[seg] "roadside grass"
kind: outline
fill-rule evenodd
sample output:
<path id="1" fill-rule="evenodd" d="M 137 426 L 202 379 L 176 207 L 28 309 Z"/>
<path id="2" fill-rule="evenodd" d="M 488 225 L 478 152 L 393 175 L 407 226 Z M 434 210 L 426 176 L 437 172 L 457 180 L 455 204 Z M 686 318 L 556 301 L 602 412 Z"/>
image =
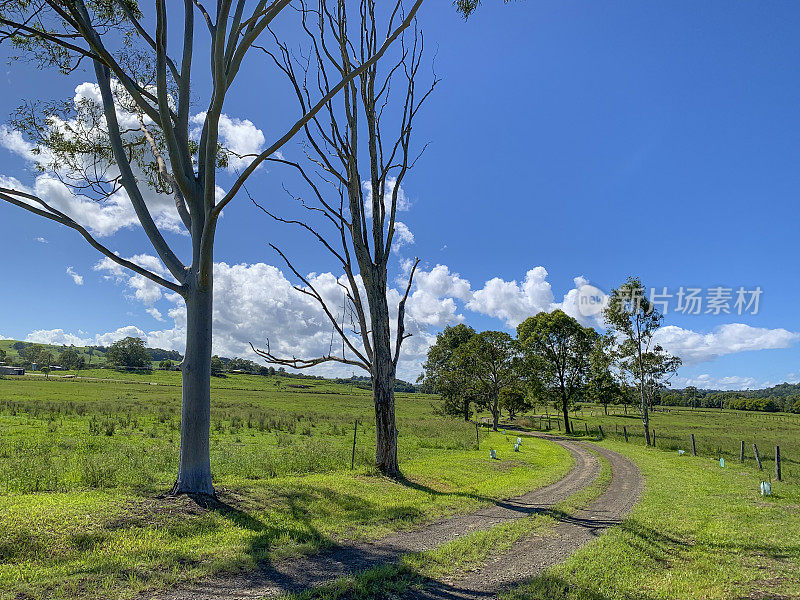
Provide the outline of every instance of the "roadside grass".
<path id="1" fill-rule="evenodd" d="M 559 516 L 565 515 L 588 505 L 603 493 L 611 481 L 611 466 L 602 456 L 596 455 L 601 463 L 601 471 L 593 483 L 547 511 L 498 525 L 487 530 L 474 532 L 428 551 L 404 555 L 398 564 L 381 566 L 350 577 L 341 578 L 330 584 L 289 597 L 293 600 L 371 600 L 377 598 L 402 597 L 403 593 L 428 586 L 454 575 L 467 572 L 480 566 L 493 557 L 508 551 L 517 540 L 534 533 L 546 535 L 548 530 L 557 524 Z"/>
<path id="2" fill-rule="evenodd" d="M 0 380 L 0 598 L 119 598 L 208 575 L 252 569 L 258 564 L 325 547 L 338 539 L 368 539 L 456 512 L 465 511 L 551 483 L 567 474 L 573 463 L 570 453 L 555 444 L 532 439 L 516 454 L 510 437 L 481 430 L 478 450 L 474 426 L 434 415 L 430 396 L 398 394 L 397 405 L 401 465 L 407 480 L 401 483 L 378 476 L 372 467 L 374 444 L 371 397 L 328 382 L 320 391 L 273 386 L 268 378 L 229 377 L 213 389 L 212 464 L 221 503 L 209 507 L 185 498 L 158 498 L 171 486 L 177 464 L 179 433 L 179 388 L 150 385 L 147 379 L 127 386 L 105 381 L 26 378 Z M 359 419 L 354 471 L 350 470 L 354 419 Z M 499 461 L 489 459 L 489 447 L 497 449 Z"/>
<path id="3" fill-rule="evenodd" d="M 800 597 L 800 487 L 795 483 L 773 483 L 773 497 L 761 497 L 758 482 L 764 477 L 756 468 L 729 461 L 724 469 L 712 458 L 648 449 L 637 444 L 606 440 L 602 445 L 633 458 L 646 478 L 646 489 L 642 499 L 626 521 L 572 555 L 567 561 L 504 596 L 504 600 L 585 600 L 766 599 L 777 600 Z"/>

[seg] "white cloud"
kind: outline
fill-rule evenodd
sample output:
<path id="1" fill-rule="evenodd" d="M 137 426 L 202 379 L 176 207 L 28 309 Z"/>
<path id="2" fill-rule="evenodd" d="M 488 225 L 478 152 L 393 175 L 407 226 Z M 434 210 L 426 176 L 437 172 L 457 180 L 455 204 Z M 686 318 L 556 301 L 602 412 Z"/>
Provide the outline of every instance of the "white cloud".
<path id="1" fill-rule="evenodd" d="M 63 329 L 55 329 L 51 330 L 37 330 L 32 332 L 27 335 L 24 341 L 38 343 L 56 345 L 72 345 L 81 346 L 90 345 L 90 340 L 71 334 L 65 333 Z"/>
<path id="2" fill-rule="evenodd" d="M 396 178 L 388 177 L 386 180 L 386 184 L 384 192 L 384 209 L 387 215 L 390 213 L 392 200 L 397 183 Z M 365 214 L 367 218 L 372 218 L 372 182 L 368 180 L 362 182 L 363 188 L 365 192 Z M 396 211 L 401 212 L 410 210 L 411 203 L 401 185 L 397 191 L 397 198 Z"/>
<path id="3" fill-rule="evenodd" d="M 392 251 L 397 252 L 404 246 L 414 244 L 415 238 L 413 234 L 405 224 L 400 221 L 395 221 L 395 234 L 393 240 Z"/>
<path id="4" fill-rule="evenodd" d="M 78 335 L 67 333 L 62 329 L 42 330 L 37 330 L 30 333 L 26 336 L 25 341 L 29 342 L 56 345 L 65 345 L 88 346 L 96 345 L 101 346 L 108 346 L 121 339 L 128 337 L 139 337 L 147 340 L 147 335 L 140 329 L 132 325 L 129 325 L 107 333 L 97 335 L 93 337 L 81 337 Z"/>
<path id="5" fill-rule="evenodd" d="M 158 309 L 154 307 L 149 307 L 151 308 L 146 309 L 146 312 L 153 318 L 158 321 L 164 321 L 164 319 L 162 313 Z"/>
<path id="6" fill-rule="evenodd" d="M 514 280 L 508 281 L 498 278 L 494 278 L 486 282 L 483 288 L 475 291 L 471 299 L 466 305 L 470 310 L 498 318 L 504 321 L 508 327 L 514 328 L 526 318 L 543 311 L 550 311 L 555 307 L 553 303 L 554 297 L 550 283 L 546 281 L 548 274 L 544 267 L 539 266 L 528 271 L 524 280 L 520 283 Z"/>
<path id="7" fill-rule="evenodd" d="M 77 273 L 72 266 L 66 268 L 66 273 L 71 277 L 73 281 L 76 285 L 81 286 L 84 284 L 84 280 L 83 276 Z"/>
<path id="8" fill-rule="evenodd" d="M 654 342 L 661 345 L 669 352 L 681 358 L 686 366 L 713 360 L 724 355 L 746 351 L 786 348 L 800 340 L 800 334 L 779 328 L 775 329 L 757 328 L 741 323 L 733 323 L 720 326 L 710 333 L 700 333 L 675 326 L 664 326 L 654 335 Z"/>
<path id="9" fill-rule="evenodd" d="M 472 295 L 470 282 L 460 277 L 459 273 L 451 273 L 448 266 L 437 264 L 434 268 L 429 271 L 418 271 L 415 276 L 415 284 L 417 289 L 431 294 L 438 297 L 450 297 L 465 301 L 471 300 Z"/>
<path id="10" fill-rule="evenodd" d="M 141 275 L 134 274 L 106 256 L 93 266 L 93 270 L 106 273 L 105 278 L 115 280 L 119 283 L 125 283 L 133 292 L 133 297 L 147 305 L 152 305 L 163 297 L 163 291 L 160 285 Z M 172 279 L 162 262 L 155 256 L 144 254 L 131 256 L 128 260 L 156 274 L 168 279 Z"/>
<path id="11" fill-rule="evenodd" d="M 228 157 L 228 171 L 233 172 L 240 171 L 248 167 L 256 155 L 260 154 L 264 150 L 265 138 L 263 132 L 247 119 L 232 118 L 224 114 L 220 116 L 219 126 L 220 144 L 234 154 Z M 191 119 L 193 125 L 198 126 L 193 133 L 198 138 L 207 113 L 202 112 Z"/>
<path id="12" fill-rule="evenodd" d="M 775 384 L 767 381 L 761 381 L 749 376 L 725 376 L 719 377 L 706 373 L 700 375 L 685 377 L 676 377 L 673 382 L 673 387 L 678 388 L 684 388 L 688 386 L 693 386 L 699 389 L 728 390 L 759 389 L 770 387 Z"/>
<path id="13" fill-rule="evenodd" d="M 45 244 L 49 243 L 47 239 L 43 237 L 38 237 L 37 236 L 36 241 L 40 243 Z"/>

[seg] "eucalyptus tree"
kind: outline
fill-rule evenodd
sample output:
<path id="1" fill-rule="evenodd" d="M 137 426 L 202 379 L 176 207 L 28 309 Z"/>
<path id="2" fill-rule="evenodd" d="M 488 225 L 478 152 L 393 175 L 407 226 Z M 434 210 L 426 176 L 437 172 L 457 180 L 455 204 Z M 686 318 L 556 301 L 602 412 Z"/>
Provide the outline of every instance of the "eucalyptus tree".
<path id="1" fill-rule="evenodd" d="M 428 349 L 426 361 L 423 365 L 423 373 L 420 378 L 424 385 L 442 398 L 444 412 L 451 415 L 463 416 L 464 420 L 468 421 L 472 413 L 471 406 L 475 400 L 475 388 L 472 375 L 469 367 L 470 363 L 467 347 L 468 343 L 476 334 L 474 329 L 464 324 L 460 324 L 453 326 L 448 326 L 438 334 L 435 343 Z"/>
<path id="2" fill-rule="evenodd" d="M 119 194 L 126 195 L 153 250 L 165 268 L 162 272 L 122 257 L 101 242 L 78 217 L 62 210 L 50 199 L 17 184 L 0 186 L 0 199 L 72 229 L 109 260 L 183 297 L 186 307 L 186 347 L 183 368 L 180 460 L 174 493 L 213 494 L 209 445 L 214 240 L 222 210 L 237 196 L 255 170 L 309 123 L 351 81 L 368 72 L 413 20 L 422 0 L 418 0 L 382 39 L 375 36 L 370 56 L 346 72 L 334 73 L 323 96 L 304 106 L 299 117 L 293 115 L 263 151 L 253 156 L 226 191 L 221 191 L 216 170 L 226 165 L 232 154 L 220 145 L 220 123 L 226 103 L 249 52 L 264 39 L 279 14 L 296 15 L 288 0 L 219 0 L 208 10 L 201 0 L 154 0 L 147 15 L 141 0 L 18 0 L 0 2 L 0 40 L 41 67 L 52 67 L 67 75 L 88 64 L 96 81 L 97 101 L 86 101 L 70 107 L 60 103 L 28 104 L 19 111 L 15 124 L 32 146 L 40 168 L 58 178 L 73 194 L 102 203 Z M 152 213 L 152 196 L 173 197 L 177 218 L 188 234 L 190 249 L 185 263 L 167 240 Z M 195 86 L 197 68 L 210 69 L 210 82 Z M 208 102 L 204 112 L 192 116 L 191 106 L 195 101 Z M 195 53 L 203 57 L 199 67 L 194 62 Z"/>
<path id="3" fill-rule="evenodd" d="M 559 309 L 549 313 L 542 312 L 525 320 L 517 328 L 518 339 L 527 369 L 533 371 L 553 397 L 558 398 L 563 415 L 566 433 L 570 433 L 569 407 L 585 390 L 590 363 L 590 356 L 598 336 L 593 329 L 584 327 L 576 320 Z"/>
<path id="4" fill-rule="evenodd" d="M 416 150 L 411 140 L 416 117 L 438 82 L 435 76 L 424 88 L 418 82 L 424 51 L 423 37 L 416 22 L 402 35 L 394 52 L 378 65 L 373 59 L 381 50 L 380 40 L 393 30 L 404 9 L 402 0 L 377 5 L 376 0 L 362 0 L 351 28 L 351 9 L 341 0 L 333 10 L 320 1 L 315 10 L 303 9 L 303 28 L 307 36 L 307 49 L 297 53 L 276 39 L 277 52 L 266 52 L 293 86 L 301 112 L 307 111 L 314 97 L 331 98 L 330 82 L 339 77 L 349 78 L 342 97 L 326 101 L 325 108 L 304 126 L 305 157 L 297 162 L 276 156 L 267 159 L 296 173 L 312 200 L 292 195 L 307 212 L 297 219 L 280 216 L 253 198 L 254 203 L 276 221 L 299 226 L 331 257 L 342 275 L 338 281 L 343 305 L 340 316 L 337 306 L 279 249 L 272 245 L 300 283 L 296 289 L 319 303 L 341 345 L 333 344 L 320 356 L 298 358 L 283 355 L 266 340 L 266 349 L 253 349 L 269 363 L 302 370 L 330 362 L 360 367 L 371 375 L 376 427 L 376 467 L 387 476 L 399 476 L 394 386 L 403 342 L 408 336 L 405 327 L 405 310 L 418 260 L 411 261 L 403 296 L 392 300 L 388 286 L 390 260 L 403 226 L 396 218 L 403 185 L 425 147 Z M 353 326 L 349 329 L 345 322 L 345 312 L 351 316 Z"/>
<path id="5" fill-rule="evenodd" d="M 517 347 L 512 337 L 508 333 L 497 331 L 484 331 L 473 337 L 464 348 L 469 361 L 470 372 L 474 380 L 476 404 L 490 412 L 492 416 L 492 428 L 497 431 L 501 410 L 501 396 L 504 389 L 519 389 L 520 379 L 520 365 Z"/>
<path id="6" fill-rule="evenodd" d="M 661 347 L 653 343 L 654 335 L 663 323 L 663 315 L 647 297 L 646 289 L 639 278 L 631 276 L 621 285 L 610 293 L 608 305 L 602 312 L 608 329 L 615 339 L 620 368 L 635 381 L 637 385 L 642 422 L 645 430 L 646 445 L 651 445 L 649 417 L 650 398 L 653 392 L 673 374 L 681 364 L 680 359 L 672 356 Z"/>

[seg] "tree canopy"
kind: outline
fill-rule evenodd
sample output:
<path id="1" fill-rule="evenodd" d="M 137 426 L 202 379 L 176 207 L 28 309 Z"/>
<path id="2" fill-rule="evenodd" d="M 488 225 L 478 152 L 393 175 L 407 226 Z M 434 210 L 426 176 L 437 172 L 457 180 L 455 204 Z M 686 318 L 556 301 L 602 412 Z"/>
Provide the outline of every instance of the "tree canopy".
<path id="1" fill-rule="evenodd" d="M 549 313 L 542 312 L 526 320 L 517 327 L 518 338 L 523 354 L 526 369 L 539 379 L 552 396 L 559 399 L 564 419 L 566 433 L 571 432 L 569 421 L 569 406 L 578 399 L 586 385 L 591 353 L 598 336 L 593 329 L 584 327 L 576 320 L 559 309 Z"/>
<path id="2" fill-rule="evenodd" d="M 111 345 L 108 349 L 105 356 L 107 364 L 120 368 L 128 368 L 149 369 L 151 366 L 151 358 L 142 339 L 134 337 L 127 337 Z"/>

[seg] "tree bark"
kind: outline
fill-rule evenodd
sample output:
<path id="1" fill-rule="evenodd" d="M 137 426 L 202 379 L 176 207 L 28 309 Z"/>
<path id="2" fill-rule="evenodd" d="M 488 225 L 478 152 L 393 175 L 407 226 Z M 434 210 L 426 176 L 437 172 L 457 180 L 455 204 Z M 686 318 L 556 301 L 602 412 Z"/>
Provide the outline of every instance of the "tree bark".
<path id="1" fill-rule="evenodd" d="M 395 398 L 394 387 L 396 374 L 392 354 L 388 305 L 383 278 L 378 274 L 365 279 L 370 309 L 373 339 L 372 383 L 376 423 L 376 468 L 385 475 L 397 478 L 400 474 L 397 453 L 397 434 L 395 414 Z"/>
<path id="2" fill-rule="evenodd" d="M 210 454 L 210 395 L 213 295 L 210 285 L 207 290 L 195 285 L 186 296 L 187 320 L 187 334 L 185 355 L 182 372 L 181 443 L 178 478 L 172 491 L 177 494 L 188 493 L 194 494 L 215 495 L 211 477 Z"/>
<path id="3" fill-rule="evenodd" d="M 397 433 L 395 415 L 395 401 L 394 386 L 389 381 L 390 377 L 382 376 L 373 376 L 373 391 L 376 425 L 376 454 L 375 463 L 378 470 L 385 475 L 392 477 L 400 476 L 397 454 Z M 391 380 L 395 379 L 392 375 Z"/>
<path id="4" fill-rule="evenodd" d="M 566 396 L 562 398 L 562 411 L 564 419 L 565 433 L 570 434 L 571 432 L 571 424 L 569 420 L 568 407 L 568 402 Z"/>

